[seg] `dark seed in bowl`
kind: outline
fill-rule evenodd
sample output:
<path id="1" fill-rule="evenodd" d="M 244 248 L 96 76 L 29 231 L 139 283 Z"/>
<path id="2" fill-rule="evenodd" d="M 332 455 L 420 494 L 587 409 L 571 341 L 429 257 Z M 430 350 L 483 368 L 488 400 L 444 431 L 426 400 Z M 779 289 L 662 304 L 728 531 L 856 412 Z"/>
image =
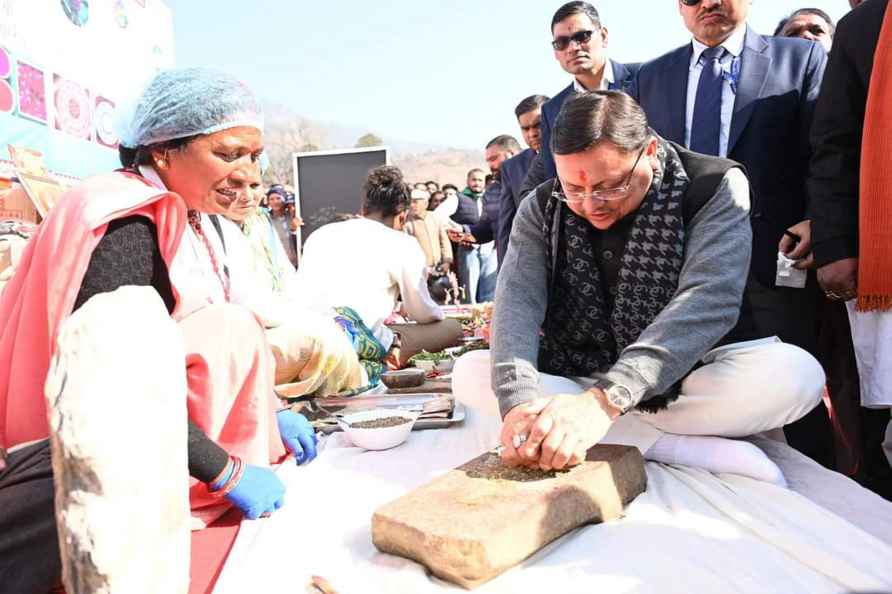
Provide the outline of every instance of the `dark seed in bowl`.
<path id="1" fill-rule="evenodd" d="M 399 416 L 394 416 L 388 417 L 358 422 L 350 424 L 350 428 L 361 429 L 387 428 L 402 425 L 411 421 L 411 419 Z"/>

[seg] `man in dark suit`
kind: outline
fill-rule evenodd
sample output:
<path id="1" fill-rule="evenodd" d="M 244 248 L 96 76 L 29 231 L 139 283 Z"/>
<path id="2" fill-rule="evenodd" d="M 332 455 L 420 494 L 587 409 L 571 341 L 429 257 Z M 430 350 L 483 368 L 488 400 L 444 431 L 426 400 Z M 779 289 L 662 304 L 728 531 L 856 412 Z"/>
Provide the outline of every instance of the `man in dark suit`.
<path id="1" fill-rule="evenodd" d="M 638 64 L 626 65 L 609 60 L 607 53 L 609 36 L 607 28 L 602 25 L 597 10 L 588 2 L 574 1 L 562 5 L 555 13 L 551 22 L 552 44 L 555 57 L 565 71 L 574 77 L 573 82 L 556 96 L 543 105 L 541 127 L 541 151 L 534 161 L 520 189 L 523 197 L 545 180 L 555 177 L 556 171 L 550 147 L 551 130 L 565 100 L 574 93 L 599 90 L 627 90 L 637 70 Z"/>
<path id="2" fill-rule="evenodd" d="M 819 44 L 801 39 L 765 37 L 745 26 L 751 0 L 679 0 L 679 10 L 693 41 L 641 66 L 629 93 L 643 106 L 652 128 L 660 135 L 698 152 L 732 159 L 745 165 L 753 192 L 751 215 L 753 246 L 751 270 L 747 291 L 761 335 L 777 336 L 814 354 L 816 350 L 816 309 L 819 296 L 813 277 L 804 289 L 775 287 L 779 249 L 797 262 L 797 269 L 812 266 L 810 222 L 806 213 L 808 202 L 806 181 L 811 153 L 809 138 L 812 117 L 826 61 L 826 53 Z M 825 411 L 816 410 L 786 432 L 792 444 L 825 464 L 831 463 L 829 424 Z M 795 244 L 788 232 L 799 239 Z"/>
<path id="3" fill-rule="evenodd" d="M 460 283 L 465 288 L 465 301 L 471 303 L 491 301 L 494 295 L 498 262 L 494 242 L 490 241 L 477 245 L 461 244 L 457 248 L 458 272 Z M 484 218 L 487 203 L 484 199 L 486 187 L 484 170 L 472 168 L 467 177 L 467 186 L 458 196 L 458 205 L 451 217 L 452 221 L 462 226 L 465 231 L 477 224 Z M 489 150 L 495 139 L 487 145 L 487 156 L 496 150 Z M 498 209 L 498 204 L 490 200 L 490 209 Z M 493 215 L 497 219 L 498 215 L 495 211 Z M 450 238 L 454 238 L 454 234 L 450 232 Z"/>
<path id="4" fill-rule="evenodd" d="M 891 388 L 883 395 L 887 383 L 873 379 L 880 374 L 879 365 L 869 363 L 862 370 L 861 385 L 865 387 L 865 394 L 859 393 L 857 369 L 852 369 L 854 361 L 848 314 L 842 301 L 855 297 L 858 283 L 860 180 L 866 109 L 881 28 L 888 8 L 888 0 L 869 0 L 854 9 L 840 21 L 816 108 L 812 133 L 814 152 L 809 183 L 813 247 L 819 282 L 832 301 L 822 310 L 824 322 L 834 321 L 836 333 L 831 345 L 834 350 L 828 373 L 831 400 L 843 429 L 853 438 L 857 473 L 853 478 L 892 501 L 892 425 L 889 414 Z M 847 379 L 850 391 L 835 390 L 835 384 Z M 858 317 L 875 313 L 854 313 L 856 336 L 860 325 Z M 871 356 L 882 357 L 882 350 L 871 349 Z M 882 349 L 883 337 L 876 339 Z M 862 402 L 871 408 L 861 407 Z"/>
<path id="5" fill-rule="evenodd" d="M 515 138 L 509 135 L 500 135 L 491 140 L 485 147 L 485 158 L 490 168 L 491 181 L 487 185 L 483 198 L 483 211 L 477 223 L 463 226 L 463 234 L 456 231 L 449 233 L 453 240 L 464 245 L 473 244 L 484 244 L 494 241 L 499 262 L 505 253 L 501 251 L 502 243 L 502 238 L 500 234 L 500 224 L 504 198 L 506 190 L 510 192 L 510 188 L 505 187 L 503 174 L 505 165 L 514 158 L 523 155 L 520 145 Z M 504 244 L 507 246 L 507 237 Z"/>
<path id="6" fill-rule="evenodd" d="M 500 135 L 491 140 L 485 147 L 485 158 L 490 168 L 492 180 L 487 187 L 482 198 L 482 211 L 476 223 L 466 223 L 462 225 L 462 233 L 455 230 L 448 231 L 451 240 L 459 244 L 459 253 L 464 254 L 473 249 L 479 250 L 479 279 L 476 292 L 470 294 L 471 302 L 493 301 L 494 295 L 497 267 L 502 255 L 498 250 L 500 245 L 499 224 L 502 205 L 503 187 L 501 172 L 506 162 L 521 153 L 521 147 L 515 138 L 509 135 Z M 487 245 L 492 246 L 495 241 L 496 254 L 486 255 L 482 248 Z M 475 282 L 471 275 L 466 286 L 469 293 Z M 469 265 L 472 275 L 476 265 L 472 261 Z"/>
<path id="7" fill-rule="evenodd" d="M 500 152 L 506 158 L 493 170 L 494 162 L 487 158 L 496 180 L 487 189 L 484 199 L 484 219 L 469 229 L 471 237 L 463 238 L 467 241 L 484 243 L 494 239 L 496 243 L 499 264 L 506 253 L 514 217 L 522 197 L 519 189 L 534 158 L 540 149 L 541 143 L 540 125 L 541 107 L 549 98 L 541 95 L 533 95 L 522 100 L 515 109 L 515 114 L 518 120 L 523 138 L 529 148 L 519 152 L 520 147 L 515 141 Z"/>

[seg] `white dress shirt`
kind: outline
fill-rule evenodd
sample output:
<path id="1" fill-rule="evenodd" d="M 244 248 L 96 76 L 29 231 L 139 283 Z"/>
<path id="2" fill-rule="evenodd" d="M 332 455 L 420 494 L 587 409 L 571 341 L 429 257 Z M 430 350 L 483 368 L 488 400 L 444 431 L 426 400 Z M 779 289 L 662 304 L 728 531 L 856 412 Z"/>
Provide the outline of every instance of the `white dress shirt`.
<path id="1" fill-rule="evenodd" d="M 615 75 L 613 71 L 613 63 L 608 59 L 605 64 L 603 75 L 598 89 L 595 90 L 609 90 L 610 84 L 615 82 Z M 581 84 L 578 80 L 574 78 L 573 83 L 574 90 L 578 93 L 588 92 L 589 90 Z"/>
<path id="2" fill-rule="evenodd" d="M 723 80 L 721 118 L 721 128 L 719 142 L 719 156 L 726 157 L 727 153 L 736 92 L 731 83 L 727 74 L 731 72 L 733 61 L 739 59 L 743 49 L 746 31 L 746 26 L 741 26 L 730 35 L 721 45 L 726 51 L 721 61 L 723 70 L 726 75 Z M 689 148 L 691 139 L 691 131 L 698 85 L 703 66 L 700 60 L 702 54 L 708 47 L 695 39 L 692 40 L 693 50 L 690 67 L 687 91 L 685 131 L 685 146 Z"/>

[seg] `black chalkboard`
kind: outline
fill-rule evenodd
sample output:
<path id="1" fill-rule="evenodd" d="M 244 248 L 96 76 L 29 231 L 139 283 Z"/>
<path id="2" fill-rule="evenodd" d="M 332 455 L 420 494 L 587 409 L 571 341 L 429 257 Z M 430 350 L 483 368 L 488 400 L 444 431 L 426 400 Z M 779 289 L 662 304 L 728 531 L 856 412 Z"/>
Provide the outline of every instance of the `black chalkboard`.
<path id="1" fill-rule="evenodd" d="M 312 232 L 323 225 L 332 222 L 340 214 L 358 214 L 361 206 L 361 188 L 370 170 L 374 168 L 388 163 L 388 149 L 384 147 L 369 148 L 334 151 L 324 151 L 294 154 L 295 191 L 298 212 L 305 222 L 300 233 L 301 245 Z"/>

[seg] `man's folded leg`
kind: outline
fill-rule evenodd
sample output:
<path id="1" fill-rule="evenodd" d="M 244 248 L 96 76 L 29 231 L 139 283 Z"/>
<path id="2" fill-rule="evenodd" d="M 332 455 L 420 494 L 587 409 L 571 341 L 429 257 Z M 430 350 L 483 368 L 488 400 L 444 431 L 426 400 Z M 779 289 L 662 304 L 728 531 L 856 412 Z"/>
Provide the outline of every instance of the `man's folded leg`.
<path id="1" fill-rule="evenodd" d="M 785 481 L 779 469 L 753 444 L 726 438 L 743 437 L 782 427 L 801 418 L 819 403 L 825 380 L 823 370 L 815 359 L 802 349 L 771 339 L 729 345 L 713 350 L 704 359 L 705 365 L 690 374 L 683 383 L 680 397 L 665 409 L 654 414 L 634 413 L 635 418 L 665 432 L 645 453 L 646 458 L 660 462 L 700 467 L 716 473 L 726 472 L 739 474 L 785 486 Z"/>
<path id="2" fill-rule="evenodd" d="M 744 437 L 781 427 L 798 420 L 819 404 L 825 382 L 824 372 L 817 360 L 801 348 L 770 339 L 726 345 L 710 352 L 703 359 L 705 364 L 691 373 L 682 383 L 680 396 L 665 409 L 654 414 L 636 413 L 645 421 L 667 433 L 729 437 Z"/>
<path id="3" fill-rule="evenodd" d="M 705 365 L 690 374 L 682 384 L 681 395 L 665 409 L 656 413 L 632 412 L 617 419 L 601 443 L 629 445 L 639 448 L 647 459 L 665 463 L 699 467 L 717 473 L 735 473 L 782 485 L 786 483 L 779 469 L 754 444 L 729 438 L 744 437 L 776 429 L 799 419 L 819 403 L 824 384 L 824 373 L 817 361 L 803 349 L 771 339 L 729 345 L 713 350 L 704 357 Z M 458 399 L 476 408 L 497 412 L 495 397 L 489 384 L 489 352 L 480 351 L 467 354 L 459 360 L 453 373 L 453 390 Z M 542 373 L 539 381 L 543 396 L 583 392 L 592 382 L 585 378 L 565 378 Z"/>

